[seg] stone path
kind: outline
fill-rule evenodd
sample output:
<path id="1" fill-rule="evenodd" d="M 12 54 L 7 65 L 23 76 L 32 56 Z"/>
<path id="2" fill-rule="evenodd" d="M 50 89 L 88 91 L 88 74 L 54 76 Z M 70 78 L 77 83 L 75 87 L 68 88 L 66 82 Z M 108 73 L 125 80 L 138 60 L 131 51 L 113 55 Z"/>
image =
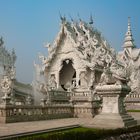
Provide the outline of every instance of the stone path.
<path id="1" fill-rule="evenodd" d="M 93 118 L 69 118 L 65 119 L 58 119 L 50 120 L 40 121 L 24 122 L 12 123 L 4 124 L 0 124 L 0 139 L 2 139 L 2 137 L 10 135 L 20 134 L 33 132 L 33 133 L 38 131 L 47 130 L 51 131 L 51 130 L 59 128 L 71 127 L 78 126 L 79 124 L 84 126 L 88 126 L 88 124 L 92 124 Z"/>
<path id="2" fill-rule="evenodd" d="M 70 126 L 77 125 L 79 124 L 77 120 L 78 119 L 72 118 L 68 118 L 70 119 L 62 119 L 50 120 L 40 121 L 26 122 L 12 123 L 4 124 L 0 124 L 0 139 L 3 136 L 12 135 L 17 134 L 30 132 L 35 131 L 45 130 L 48 129 L 52 129 L 60 127 L 65 127 Z"/>

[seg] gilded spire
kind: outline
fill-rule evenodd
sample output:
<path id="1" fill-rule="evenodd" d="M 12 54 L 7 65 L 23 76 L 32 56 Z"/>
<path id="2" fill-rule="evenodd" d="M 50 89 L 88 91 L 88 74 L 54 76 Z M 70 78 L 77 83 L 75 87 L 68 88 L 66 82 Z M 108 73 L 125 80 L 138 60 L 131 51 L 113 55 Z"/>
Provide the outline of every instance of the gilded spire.
<path id="1" fill-rule="evenodd" d="M 131 28 L 130 17 L 128 17 L 128 28 L 126 34 L 125 33 L 125 38 L 123 47 L 126 48 L 131 49 L 135 48 L 134 41 L 132 35 Z"/>

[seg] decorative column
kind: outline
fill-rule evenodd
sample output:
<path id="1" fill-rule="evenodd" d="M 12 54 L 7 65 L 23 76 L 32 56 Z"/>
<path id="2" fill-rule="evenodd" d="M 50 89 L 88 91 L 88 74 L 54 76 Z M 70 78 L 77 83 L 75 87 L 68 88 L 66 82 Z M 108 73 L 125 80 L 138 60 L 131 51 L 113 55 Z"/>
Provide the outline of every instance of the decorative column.
<path id="1" fill-rule="evenodd" d="M 0 122 L 3 123 L 12 122 L 13 120 L 12 115 L 11 117 L 12 108 L 13 110 L 13 105 L 11 103 L 11 99 L 12 85 L 12 81 L 8 76 L 4 76 L 4 77 L 1 82 L 0 85 L 1 91 L 3 92 L 4 96 L 2 98 L 3 101 L 0 105 L 0 112 L 1 110 L 0 118 Z"/>
<path id="2" fill-rule="evenodd" d="M 89 89 L 94 89 L 95 85 L 95 70 L 92 70 L 91 72 L 89 84 Z"/>
<path id="3" fill-rule="evenodd" d="M 79 87 L 79 82 L 80 78 L 79 80 L 80 71 L 76 69 L 76 87 Z"/>
<path id="4" fill-rule="evenodd" d="M 2 104 L 5 105 L 10 105 L 11 96 L 10 98 L 11 94 L 12 88 L 12 82 L 10 78 L 9 77 L 5 75 L 0 84 L 2 91 L 4 94 L 3 98 L 2 96 L 3 102 Z"/>
<path id="5" fill-rule="evenodd" d="M 102 97 L 103 104 L 102 102 L 102 109 L 101 114 L 98 115 L 94 117 L 93 123 L 92 125 L 96 127 L 112 128 L 116 128 L 127 127 L 136 125 L 136 121 L 129 115 L 126 112 L 124 105 L 124 99 L 129 92 L 130 92 L 130 88 L 126 85 L 117 85 L 115 84 L 111 85 L 98 85 L 96 88 L 96 93 Z"/>
<path id="6" fill-rule="evenodd" d="M 59 72 L 61 71 L 57 71 L 55 75 L 56 75 L 56 77 L 57 89 L 59 88 Z"/>

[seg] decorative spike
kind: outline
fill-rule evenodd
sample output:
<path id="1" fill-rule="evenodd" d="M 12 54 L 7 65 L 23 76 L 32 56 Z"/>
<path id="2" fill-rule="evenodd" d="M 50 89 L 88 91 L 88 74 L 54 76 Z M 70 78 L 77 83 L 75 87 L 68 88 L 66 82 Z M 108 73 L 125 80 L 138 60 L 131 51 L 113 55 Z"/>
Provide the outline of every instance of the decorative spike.
<path id="1" fill-rule="evenodd" d="M 59 10 L 59 15 L 61 20 L 62 20 L 62 16 Z"/>
<path id="2" fill-rule="evenodd" d="M 14 49 L 12 49 L 12 55 L 13 63 L 14 65 L 17 58 L 16 54 Z"/>
<path id="3" fill-rule="evenodd" d="M 90 19 L 89 24 L 93 24 L 93 18 L 91 13 L 90 15 Z"/>
<path id="4" fill-rule="evenodd" d="M 63 17 L 59 11 L 60 18 L 62 23 L 64 23 L 66 20 L 65 14 Z"/>
<path id="5" fill-rule="evenodd" d="M 131 29 L 130 17 L 128 17 L 128 27 L 127 34 L 132 36 Z"/>
<path id="6" fill-rule="evenodd" d="M 3 46 L 4 43 L 3 38 L 2 36 L 0 39 L 0 47 Z"/>
<path id="7" fill-rule="evenodd" d="M 77 15 L 79 19 L 80 23 L 82 20 L 80 17 L 79 12 Z"/>
<path id="8" fill-rule="evenodd" d="M 72 18 L 70 14 L 69 16 L 72 22 L 74 22 L 73 18 Z"/>

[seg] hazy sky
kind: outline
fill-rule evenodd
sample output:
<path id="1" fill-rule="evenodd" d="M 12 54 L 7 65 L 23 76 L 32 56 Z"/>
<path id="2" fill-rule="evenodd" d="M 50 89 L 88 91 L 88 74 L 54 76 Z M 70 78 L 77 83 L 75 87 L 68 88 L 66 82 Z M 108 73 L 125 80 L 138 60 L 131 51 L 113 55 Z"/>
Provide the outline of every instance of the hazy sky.
<path id="1" fill-rule="evenodd" d="M 17 79 L 22 82 L 31 83 L 33 78 L 33 61 L 37 59 L 38 52 L 42 52 L 47 55 L 47 50 L 43 46 L 43 42 L 52 42 L 56 36 L 59 30 L 60 21 L 59 12 L 64 15 L 70 20 L 70 14 L 74 19 L 78 19 L 78 12 L 82 20 L 88 21 L 90 13 L 92 13 L 94 20 L 94 25 L 98 30 L 102 32 L 103 36 L 107 39 L 111 46 L 117 50 L 121 50 L 124 38 L 125 33 L 127 29 L 127 19 L 130 15 L 131 19 L 132 31 L 136 46 L 140 48 L 140 0 L 0 0 L 0 36 L 4 36 L 3 37 L 5 41 L 5 45 L 8 50 L 12 50 L 14 47 L 17 55 L 16 69 L 17 73 Z"/>

